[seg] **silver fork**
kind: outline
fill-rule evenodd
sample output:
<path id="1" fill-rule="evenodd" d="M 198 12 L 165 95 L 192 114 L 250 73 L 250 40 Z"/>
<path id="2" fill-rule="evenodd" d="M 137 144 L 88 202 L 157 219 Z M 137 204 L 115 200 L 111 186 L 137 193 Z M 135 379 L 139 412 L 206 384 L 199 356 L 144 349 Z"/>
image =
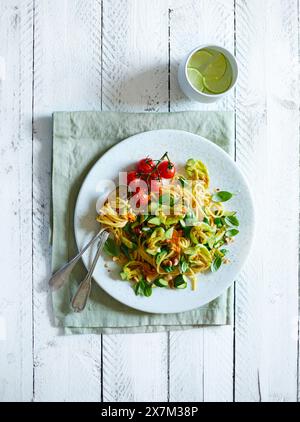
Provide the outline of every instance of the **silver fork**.
<path id="1" fill-rule="evenodd" d="M 93 260 L 91 267 L 83 281 L 80 284 L 71 302 L 74 312 L 79 312 L 83 311 L 86 305 L 91 290 L 92 276 L 96 265 L 102 250 L 107 239 L 110 234 L 104 230 L 101 234 L 96 254 Z"/>
<path id="2" fill-rule="evenodd" d="M 49 283 L 53 290 L 56 290 L 63 286 L 68 280 L 71 272 L 81 257 L 90 246 L 100 237 L 104 230 L 105 229 L 101 229 L 88 243 L 76 256 L 67 263 L 64 265 L 50 278 Z"/>

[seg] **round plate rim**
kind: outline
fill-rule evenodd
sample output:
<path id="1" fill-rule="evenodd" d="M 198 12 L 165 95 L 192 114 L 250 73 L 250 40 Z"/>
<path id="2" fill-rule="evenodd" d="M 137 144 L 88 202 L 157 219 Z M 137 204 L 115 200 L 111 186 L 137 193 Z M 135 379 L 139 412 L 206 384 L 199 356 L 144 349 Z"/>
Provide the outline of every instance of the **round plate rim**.
<path id="1" fill-rule="evenodd" d="M 175 129 L 156 129 L 154 130 L 144 131 L 126 138 L 109 148 L 91 167 L 85 177 L 80 187 L 77 197 L 75 205 L 73 222 L 75 239 L 77 248 L 79 251 L 79 241 L 78 237 L 79 235 L 76 229 L 76 217 L 78 214 L 79 203 L 81 194 L 88 179 L 90 174 L 98 163 L 114 150 L 118 148 L 122 144 L 130 143 L 133 140 L 145 134 L 165 132 L 173 132 L 187 134 L 197 138 L 219 152 L 229 160 L 234 167 L 246 188 L 250 200 L 251 208 L 250 212 L 252 225 L 252 229 L 251 231 L 246 254 L 242 262 L 237 263 L 237 268 L 235 272 L 235 276 L 232 281 L 228 281 L 222 291 L 207 301 L 206 304 L 211 302 L 228 289 L 234 282 L 245 263 L 251 250 L 254 238 L 255 228 L 255 212 L 253 195 L 251 189 L 247 180 L 232 157 L 223 149 L 218 145 L 203 136 L 188 131 Z M 115 300 L 127 306 L 132 309 L 134 309 L 151 314 L 167 314 L 191 311 L 205 305 L 205 303 L 200 305 L 189 307 L 183 307 L 177 311 L 159 310 L 161 311 L 152 311 L 146 310 L 144 306 L 135 305 L 133 306 L 115 297 L 101 285 L 96 278 L 93 278 L 96 283 L 110 296 Z M 85 261 L 82 257 L 82 261 L 86 269 L 88 269 Z"/>

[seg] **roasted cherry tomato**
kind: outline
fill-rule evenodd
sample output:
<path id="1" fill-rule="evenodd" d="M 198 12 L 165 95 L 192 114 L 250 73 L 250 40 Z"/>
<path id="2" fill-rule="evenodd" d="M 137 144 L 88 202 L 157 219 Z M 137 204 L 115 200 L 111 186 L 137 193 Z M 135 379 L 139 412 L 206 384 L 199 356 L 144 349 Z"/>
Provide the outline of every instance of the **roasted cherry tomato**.
<path id="1" fill-rule="evenodd" d="M 146 181 L 141 178 L 137 177 L 131 181 L 128 185 L 129 189 L 129 191 L 133 193 L 137 193 L 141 191 L 146 191 L 148 188 Z"/>
<path id="2" fill-rule="evenodd" d="M 147 157 L 139 161 L 137 165 L 137 169 L 138 173 L 147 174 L 149 174 L 154 171 L 155 165 L 154 161 L 150 158 Z"/>
<path id="3" fill-rule="evenodd" d="M 165 179 L 171 179 L 174 177 L 175 173 L 175 166 L 172 162 L 168 161 L 163 161 L 158 165 L 158 169 L 160 176 L 161 177 Z"/>
<path id="4" fill-rule="evenodd" d="M 149 196 L 145 191 L 141 190 L 136 194 L 135 198 L 137 207 L 138 208 L 139 208 L 143 207 L 147 205 L 149 201 Z"/>
<path id="5" fill-rule="evenodd" d="M 133 181 L 136 179 L 138 179 L 138 175 L 136 171 L 130 171 L 132 172 L 128 172 L 127 175 L 127 185 L 128 185 Z"/>

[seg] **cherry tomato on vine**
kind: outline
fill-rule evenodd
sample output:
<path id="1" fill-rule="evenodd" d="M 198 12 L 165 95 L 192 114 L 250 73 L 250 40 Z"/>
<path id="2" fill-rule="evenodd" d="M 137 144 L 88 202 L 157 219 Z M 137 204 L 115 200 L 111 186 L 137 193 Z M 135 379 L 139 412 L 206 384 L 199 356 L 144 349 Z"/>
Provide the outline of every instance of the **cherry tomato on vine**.
<path id="1" fill-rule="evenodd" d="M 147 205 L 149 201 L 149 196 L 145 191 L 141 190 L 135 195 L 136 203 L 137 208 L 139 208 L 143 207 Z"/>
<path id="2" fill-rule="evenodd" d="M 141 178 L 137 177 L 131 181 L 128 185 L 129 189 L 129 191 L 133 193 L 137 193 L 141 191 L 146 191 L 148 190 L 148 186 L 145 180 L 144 180 Z"/>
<path id="3" fill-rule="evenodd" d="M 138 174 L 136 171 L 131 171 L 127 173 L 127 185 L 128 185 L 136 179 L 139 179 Z"/>
<path id="4" fill-rule="evenodd" d="M 153 160 L 152 159 L 147 157 L 139 161 L 137 165 L 137 169 L 138 173 L 147 174 L 148 174 L 152 173 L 155 168 L 155 164 Z"/>
<path id="5" fill-rule="evenodd" d="M 171 179 L 174 177 L 175 173 L 175 165 L 170 161 L 165 161 L 167 160 L 163 161 L 158 165 L 158 170 L 161 177 L 165 179 Z"/>

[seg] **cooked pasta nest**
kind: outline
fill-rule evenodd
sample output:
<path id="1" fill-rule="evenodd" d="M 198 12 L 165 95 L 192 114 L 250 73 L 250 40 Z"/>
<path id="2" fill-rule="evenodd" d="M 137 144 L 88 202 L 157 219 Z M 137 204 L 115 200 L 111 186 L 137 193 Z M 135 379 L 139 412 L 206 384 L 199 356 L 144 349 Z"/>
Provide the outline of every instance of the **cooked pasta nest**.
<path id="1" fill-rule="evenodd" d="M 234 211 L 226 210 L 224 204 L 233 194 L 218 190 L 211 192 L 210 187 L 209 173 L 205 165 L 199 160 L 192 159 L 187 161 L 185 168 L 185 174 L 177 174 L 170 182 L 162 184 L 159 192 L 151 192 L 149 204 L 142 212 L 134 207 L 132 195 L 119 195 L 118 189 L 115 195 L 107 200 L 100 210 L 97 219 L 101 226 L 109 231 L 111 235 L 105 246 L 105 251 L 121 268 L 120 275 L 123 280 L 131 281 L 136 294 L 146 296 L 151 296 L 153 287 L 185 289 L 190 281 L 194 291 L 197 286 L 197 274 L 212 271 L 217 271 L 223 264 L 229 264 L 226 247 L 238 233 L 239 222 Z"/>

